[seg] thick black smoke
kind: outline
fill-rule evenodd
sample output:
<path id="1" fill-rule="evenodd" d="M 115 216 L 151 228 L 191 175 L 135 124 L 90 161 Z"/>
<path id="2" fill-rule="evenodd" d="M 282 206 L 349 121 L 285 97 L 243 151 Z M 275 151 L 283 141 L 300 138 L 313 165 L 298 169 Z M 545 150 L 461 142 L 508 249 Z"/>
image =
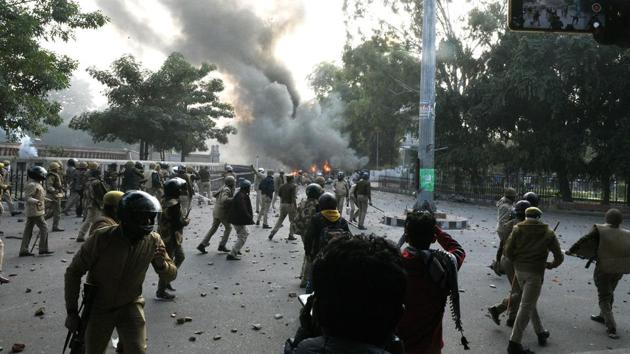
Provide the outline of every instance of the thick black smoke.
<path id="1" fill-rule="evenodd" d="M 182 38 L 178 38 L 170 49 L 155 43 L 165 51 L 178 51 L 194 62 L 213 62 L 235 87 L 239 134 L 238 139 L 252 156 L 256 154 L 276 159 L 291 167 L 303 167 L 329 160 L 335 166 L 353 168 L 365 163 L 364 159 L 359 159 L 332 122 L 335 118 L 332 114 L 340 114 L 338 109 L 323 109 L 314 105 L 300 106 L 300 99 L 290 71 L 274 56 L 275 43 L 284 34 L 290 31 L 303 20 L 304 10 L 295 0 L 276 1 L 277 8 L 271 21 L 265 21 L 237 0 L 161 0 L 181 28 Z M 133 37 L 150 40 L 153 36 L 147 34 L 145 30 L 138 31 L 138 22 L 129 20 L 130 16 L 123 16 L 121 23 L 112 15 L 112 22 L 121 29 L 132 32 Z M 123 0 L 117 0 L 117 13 L 126 8 Z M 100 0 L 101 3 L 108 2 L 111 9 L 113 0 Z"/>

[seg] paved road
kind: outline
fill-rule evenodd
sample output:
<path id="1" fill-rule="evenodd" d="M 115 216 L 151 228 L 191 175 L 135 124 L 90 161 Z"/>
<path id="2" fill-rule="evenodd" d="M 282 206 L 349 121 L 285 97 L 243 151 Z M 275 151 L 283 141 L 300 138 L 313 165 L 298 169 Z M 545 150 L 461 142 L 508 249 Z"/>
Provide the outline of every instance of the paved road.
<path id="1" fill-rule="evenodd" d="M 211 206 L 195 207 L 192 213 L 192 224 L 186 231 L 185 248 L 188 255 L 173 286 L 177 289 L 175 302 L 161 302 L 154 299 L 156 276 L 150 269 L 144 289 L 150 353 L 279 353 L 285 339 L 292 336 L 297 327 L 298 301 L 288 295 L 293 292 L 300 293 L 298 275 L 302 259 L 302 246 L 300 242 L 286 242 L 288 221 L 272 242 L 267 240 L 268 231 L 253 226 L 241 262 L 226 262 L 225 255 L 217 252 L 218 234 L 211 242 L 208 255 L 199 255 L 195 248 L 211 222 Z M 79 226 L 79 218 L 67 217 L 61 221 L 67 232 L 50 234 L 51 249 L 57 252 L 51 257 L 17 258 L 19 241 L 6 236 L 21 236 L 23 225 L 19 217 L 5 217 L 1 219 L 6 251 L 5 274 L 11 274 L 12 284 L 0 286 L 0 345 L 7 353 L 14 342 L 27 343 L 26 353 L 60 353 L 65 335 L 63 324 L 65 313 L 63 299 L 63 272 L 79 246 L 74 240 Z M 615 307 L 621 340 L 613 341 L 605 336 L 603 326 L 588 320 L 589 315 L 596 310 L 595 291 L 590 270 L 584 270 L 584 261 L 569 257 L 559 269 L 547 273 L 539 308 L 543 322 L 551 332 L 549 347 L 536 349 L 534 334 L 529 329 L 523 342 L 539 353 L 572 353 L 603 350 L 630 348 L 630 320 L 627 300 L 630 289 L 625 278 L 619 285 Z M 467 353 L 504 353 L 510 332 L 506 326 L 497 326 L 486 317 L 486 307 L 498 301 L 508 291 L 507 279 L 497 277 L 486 268 L 496 250 L 494 228 L 497 212 L 492 208 L 442 202 L 439 208 L 450 213 L 469 218 L 471 226 L 470 230 L 451 232 L 464 246 L 468 254 L 460 275 L 460 283 L 465 333 L 473 349 Z M 567 248 L 594 223 L 600 221 L 598 217 L 548 213 L 543 218 L 550 223 L 560 222 L 559 233 L 563 247 Z M 398 213 L 414 202 L 408 197 L 377 192 L 373 195 L 375 205 L 392 213 Z M 371 210 L 368 221 L 369 231 L 397 240 L 402 230 L 378 224 L 382 213 Z M 445 317 L 445 353 L 464 353 L 448 313 Z M 177 326 L 172 314 L 178 317 L 192 316 L 192 322 Z M 34 316 L 35 311 L 43 305 L 46 313 L 41 319 Z M 252 329 L 253 322 L 263 325 L 259 332 Z M 274 319 L 275 314 L 281 314 L 282 318 Z"/>

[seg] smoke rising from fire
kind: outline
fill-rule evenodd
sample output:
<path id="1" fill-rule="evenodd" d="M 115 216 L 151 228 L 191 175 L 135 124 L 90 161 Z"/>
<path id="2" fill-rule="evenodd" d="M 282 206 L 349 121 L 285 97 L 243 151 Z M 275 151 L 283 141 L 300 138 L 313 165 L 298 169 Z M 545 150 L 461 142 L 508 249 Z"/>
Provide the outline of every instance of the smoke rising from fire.
<path id="1" fill-rule="evenodd" d="M 272 21 L 267 21 L 259 17 L 241 2 L 230 0 L 160 0 L 169 10 L 175 21 L 181 28 L 182 36 L 170 48 L 152 42 L 153 36 L 139 29 L 138 22 L 129 22 L 130 16 L 121 16 L 126 21 L 119 21 L 112 15 L 112 22 L 122 30 L 127 31 L 140 40 L 147 40 L 147 44 L 159 46 L 162 51 L 178 51 L 194 62 L 210 62 L 216 64 L 235 86 L 236 101 L 234 103 L 239 120 L 235 123 L 240 132 L 238 139 L 252 156 L 256 154 L 272 157 L 291 167 L 304 167 L 327 160 L 337 167 L 355 168 L 367 162 L 365 158 L 360 159 L 349 146 L 348 140 L 336 129 L 334 121 L 340 113 L 340 101 L 323 108 L 313 103 L 300 105 L 300 99 L 290 71 L 273 55 L 277 41 L 302 21 L 305 11 L 298 2 L 290 0 L 276 1 Z M 117 0 L 120 9 L 125 9 L 124 0 Z M 111 9 L 111 0 L 100 0 L 99 3 L 108 2 Z"/>

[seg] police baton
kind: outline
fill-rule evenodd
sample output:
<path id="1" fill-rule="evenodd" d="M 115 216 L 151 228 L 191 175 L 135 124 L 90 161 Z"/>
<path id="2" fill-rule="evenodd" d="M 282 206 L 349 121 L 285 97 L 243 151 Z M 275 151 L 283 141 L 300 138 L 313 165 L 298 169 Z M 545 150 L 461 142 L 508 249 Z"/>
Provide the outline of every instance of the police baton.
<path id="1" fill-rule="evenodd" d="M 368 206 L 370 206 L 375 209 L 383 213 L 385 213 L 385 211 L 371 204 Z"/>

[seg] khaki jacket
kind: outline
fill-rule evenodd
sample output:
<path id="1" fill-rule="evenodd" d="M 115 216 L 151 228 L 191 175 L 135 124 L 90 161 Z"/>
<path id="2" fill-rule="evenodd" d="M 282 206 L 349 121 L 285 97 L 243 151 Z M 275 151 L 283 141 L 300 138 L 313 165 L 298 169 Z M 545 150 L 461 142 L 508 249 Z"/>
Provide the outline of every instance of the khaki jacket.
<path id="1" fill-rule="evenodd" d="M 41 183 L 32 181 L 28 183 L 25 189 L 26 203 L 25 213 L 26 217 L 32 217 L 45 215 L 45 195 L 46 193 Z"/>
<path id="2" fill-rule="evenodd" d="M 103 215 L 95 219 L 90 228 L 90 237 L 98 230 L 106 227 L 119 225 L 117 221 L 109 217 Z"/>
<path id="3" fill-rule="evenodd" d="M 599 224 L 595 226 L 599 232 L 599 244 L 597 252 L 597 266 L 599 270 L 605 273 L 630 274 L 630 231 L 622 228 L 616 228 L 609 225 L 603 225 Z"/>
<path id="4" fill-rule="evenodd" d="M 225 184 L 221 189 L 216 195 L 216 203 L 214 207 L 213 216 L 218 219 L 223 219 L 227 217 L 227 213 L 230 208 L 226 208 L 230 202 L 233 197 L 234 193 L 233 189 L 232 189 Z"/>
<path id="5" fill-rule="evenodd" d="M 516 270 L 521 271 L 535 273 L 544 273 L 546 262 L 549 252 L 553 252 L 554 258 L 551 268 L 559 266 L 563 261 L 564 257 L 557 238 L 554 232 L 545 224 L 537 220 L 528 219 L 517 224 L 513 229 L 505 244 L 504 255 L 512 261 Z"/>
<path id="6" fill-rule="evenodd" d="M 336 180 L 333 185 L 335 196 L 341 196 L 346 197 L 349 193 L 349 189 L 347 181 L 344 179 L 340 180 L 342 181 Z"/>
<path id="7" fill-rule="evenodd" d="M 47 176 L 46 181 L 46 190 L 48 194 L 49 198 L 59 199 L 64 197 L 64 192 L 60 175 L 51 171 Z"/>
<path id="8" fill-rule="evenodd" d="M 511 210 L 514 203 L 505 197 L 503 197 L 496 203 L 497 209 L 497 228 L 496 230 L 502 240 L 508 237 L 512 230 L 511 226 L 507 225 L 511 218 Z"/>
<path id="9" fill-rule="evenodd" d="M 166 267 L 155 263 L 154 254 L 158 246 L 164 246 L 159 234 L 153 232 L 142 239 L 134 245 L 123 234 L 120 226 L 113 226 L 98 230 L 86 241 L 75 255 L 65 274 L 65 294 L 66 308 L 69 312 L 78 310 L 78 301 L 82 276 L 87 273 L 87 282 L 97 286 L 93 307 L 93 311 L 102 313 L 116 310 L 121 307 L 133 303 L 144 304 L 142 293 L 143 284 L 150 263 L 163 281 L 171 281 L 175 279 L 177 274 L 177 268 L 169 257 L 165 256 Z"/>

